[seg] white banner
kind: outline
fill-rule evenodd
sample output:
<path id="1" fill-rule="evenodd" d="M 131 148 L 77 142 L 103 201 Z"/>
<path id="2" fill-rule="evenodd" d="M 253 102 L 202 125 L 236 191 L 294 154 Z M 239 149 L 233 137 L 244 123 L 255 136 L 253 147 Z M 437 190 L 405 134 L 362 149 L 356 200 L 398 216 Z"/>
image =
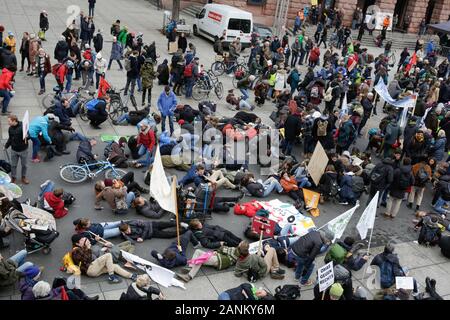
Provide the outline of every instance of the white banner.
<path id="1" fill-rule="evenodd" d="M 318 269 L 319 292 L 322 292 L 332 285 L 333 285 L 335 277 L 334 276 L 333 261 L 329 262 L 329 263 Z"/>
<path id="2" fill-rule="evenodd" d="M 169 183 L 165 174 L 164 168 L 162 163 L 161 158 L 159 147 L 157 147 L 156 153 L 151 174 L 150 183 L 150 193 L 152 197 L 156 200 L 161 207 L 165 210 L 176 214 L 176 195 L 173 194 L 173 189 Z"/>
<path id="3" fill-rule="evenodd" d="M 379 197 L 379 191 L 377 191 L 377 192 L 369 204 L 365 209 L 356 227 L 360 235 L 361 239 L 365 239 L 367 236 L 368 229 L 373 229 L 374 225 L 377 208 L 378 201 Z"/>
<path id="4" fill-rule="evenodd" d="M 345 93 L 341 108 L 341 110 L 339 118 L 340 118 L 345 115 L 348 114 L 348 106 L 347 97 L 347 93 Z"/>
<path id="5" fill-rule="evenodd" d="M 379 94 L 381 98 L 389 104 L 390 104 L 396 107 L 403 108 L 414 108 L 416 101 L 417 97 L 416 95 L 412 95 L 404 98 L 400 100 L 396 100 L 392 98 L 388 91 L 388 89 L 386 85 L 382 79 L 380 78 L 379 82 L 374 86 L 375 91 Z"/>
<path id="6" fill-rule="evenodd" d="M 352 208 L 335 218 L 330 221 L 322 227 L 319 230 L 325 227 L 327 227 L 330 231 L 334 233 L 334 238 L 332 242 L 334 242 L 338 239 L 340 239 L 345 231 L 348 224 L 351 218 L 356 210 L 359 206 L 359 203 Z"/>
<path id="7" fill-rule="evenodd" d="M 25 140 L 28 134 L 29 126 L 29 112 L 27 109 L 26 111 L 23 118 L 22 123 L 23 136 L 23 140 Z"/>

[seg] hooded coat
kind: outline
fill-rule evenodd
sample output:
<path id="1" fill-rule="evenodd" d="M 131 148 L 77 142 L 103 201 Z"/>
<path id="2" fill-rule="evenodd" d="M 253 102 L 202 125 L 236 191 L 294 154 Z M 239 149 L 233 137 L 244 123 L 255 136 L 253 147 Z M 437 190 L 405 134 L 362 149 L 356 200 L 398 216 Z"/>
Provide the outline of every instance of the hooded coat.
<path id="1" fill-rule="evenodd" d="M 142 66 L 140 71 L 142 80 L 142 84 L 143 88 L 152 88 L 153 86 L 153 82 L 156 77 L 156 72 L 155 74 L 154 66 L 152 60 L 148 59 L 146 59 Z"/>
<path id="2" fill-rule="evenodd" d="M 404 195 L 404 194 L 408 188 L 404 188 L 400 185 L 400 181 L 404 179 L 409 180 L 409 184 L 408 187 L 412 186 L 414 183 L 414 177 L 412 173 L 412 170 L 410 165 L 404 165 L 394 171 L 393 180 L 390 186 L 390 195 L 398 199 L 403 199 Z"/>
<path id="3" fill-rule="evenodd" d="M 68 214 L 68 210 L 64 207 L 64 202 L 61 197 L 59 197 L 55 196 L 53 192 L 46 192 L 44 195 L 44 199 L 53 210 L 54 210 L 53 215 L 56 218 L 61 218 Z"/>

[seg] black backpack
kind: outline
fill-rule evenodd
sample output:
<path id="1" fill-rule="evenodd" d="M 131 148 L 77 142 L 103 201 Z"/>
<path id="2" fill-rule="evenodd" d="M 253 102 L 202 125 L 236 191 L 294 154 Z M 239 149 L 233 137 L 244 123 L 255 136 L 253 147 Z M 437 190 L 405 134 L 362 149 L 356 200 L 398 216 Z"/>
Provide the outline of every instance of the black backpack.
<path id="1" fill-rule="evenodd" d="M 301 295 L 300 291 L 300 287 L 297 285 L 284 285 L 283 287 L 279 286 L 275 289 L 275 299 L 278 300 L 294 300 L 298 299 Z"/>
<path id="2" fill-rule="evenodd" d="M 406 190 L 410 185 L 410 173 L 401 173 L 399 177 L 398 185 L 402 190 Z"/>
<path id="3" fill-rule="evenodd" d="M 424 223 L 420 231 L 418 241 L 419 244 L 432 245 L 432 246 L 437 244 L 439 240 L 439 227 L 431 227 L 425 223 Z"/>
<path id="4" fill-rule="evenodd" d="M 381 183 L 384 178 L 385 178 L 385 174 L 383 169 L 384 168 L 380 167 L 376 170 L 374 169 L 371 174 L 370 179 L 372 183 L 377 184 Z"/>
<path id="5" fill-rule="evenodd" d="M 429 180 L 429 176 L 427 172 L 424 167 L 421 167 L 417 173 L 415 177 L 415 185 L 420 187 L 424 187 L 425 185 Z"/>

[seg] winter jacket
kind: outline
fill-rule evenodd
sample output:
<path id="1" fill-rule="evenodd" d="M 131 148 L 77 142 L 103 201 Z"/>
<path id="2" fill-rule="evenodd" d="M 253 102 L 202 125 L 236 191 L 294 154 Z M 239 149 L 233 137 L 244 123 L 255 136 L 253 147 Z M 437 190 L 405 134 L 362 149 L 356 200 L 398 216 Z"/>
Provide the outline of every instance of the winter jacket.
<path id="1" fill-rule="evenodd" d="M 37 71 L 39 75 L 44 74 L 48 74 L 52 72 L 51 64 L 50 62 L 50 58 L 46 53 L 45 55 L 41 57 L 39 54 L 36 59 Z M 44 59 L 45 59 L 43 66 L 41 64 L 41 60 Z"/>
<path id="2" fill-rule="evenodd" d="M 395 120 L 393 120 L 387 125 L 385 134 L 384 143 L 387 145 L 393 145 L 401 135 L 401 131 L 399 126 Z"/>
<path id="3" fill-rule="evenodd" d="M 253 286 L 249 283 L 243 283 L 237 287 L 224 291 L 230 296 L 230 300 L 242 301 L 245 300 L 258 300 L 258 299 L 253 292 Z M 243 290 L 246 294 L 245 296 L 242 292 Z"/>
<path id="4" fill-rule="evenodd" d="M 234 214 L 239 215 L 244 215 L 250 218 L 251 218 L 255 216 L 257 211 L 264 208 L 255 200 L 253 201 L 241 204 L 237 203 L 235 204 L 234 209 Z"/>
<path id="5" fill-rule="evenodd" d="M 390 195 L 398 199 L 403 199 L 405 191 L 411 186 L 414 184 L 414 177 L 412 174 L 411 166 L 407 165 L 404 165 L 394 171 L 393 180 L 393 181 L 390 187 Z M 404 181 L 402 180 L 408 180 L 408 187 L 405 188 L 400 185 L 400 181 Z"/>
<path id="6" fill-rule="evenodd" d="M 0 288 L 9 286 L 15 284 L 18 279 L 18 275 L 16 271 L 16 270 L 18 266 L 14 261 L 7 259 L 3 258 L 0 262 Z"/>
<path id="7" fill-rule="evenodd" d="M 15 126 L 10 126 L 8 130 L 8 139 L 6 143 L 5 142 L 5 147 L 7 150 L 10 146 L 13 151 L 20 152 L 27 150 L 28 148 L 28 144 L 24 141 L 23 137 L 23 133 L 22 122 L 19 121 L 17 125 Z"/>
<path id="8" fill-rule="evenodd" d="M 122 29 L 119 33 L 117 37 L 117 41 L 124 45 L 126 45 L 128 32 L 126 29 Z"/>
<path id="9" fill-rule="evenodd" d="M 59 118 L 59 122 L 64 125 L 71 125 L 71 121 L 70 116 L 67 109 L 62 105 L 60 101 L 56 101 L 55 104 L 54 115 L 58 117 Z"/>
<path id="10" fill-rule="evenodd" d="M 245 187 L 250 194 L 255 197 L 263 197 L 264 191 L 264 187 L 261 183 L 255 182 L 254 182 L 246 185 Z"/>
<path id="11" fill-rule="evenodd" d="M 95 203 L 96 207 L 100 207 L 100 200 L 104 200 L 109 204 L 110 208 L 114 211 L 117 209 L 116 204 L 116 200 L 124 198 L 127 194 L 126 187 L 119 189 L 114 188 L 110 187 L 106 187 L 105 189 L 96 195 L 96 199 Z"/>
<path id="12" fill-rule="evenodd" d="M 305 264 L 305 268 L 309 267 L 319 253 L 321 248 L 324 243 L 320 234 L 319 231 L 312 231 L 301 237 L 295 242 L 290 246 L 294 254 L 298 256 L 307 260 Z"/>
<path id="13" fill-rule="evenodd" d="M 288 141 L 294 141 L 300 133 L 301 127 L 301 121 L 299 117 L 300 116 L 293 115 L 289 115 L 286 120 L 284 125 L 285 129 L 285 139 Z"/>
<path id="14" fill-rule="evenodd" d="M 60 40 L 57 44 L 54 51 L 54 58 L 58 61 L 62 61 L 66 58 L 68 57 L 69 51 L 69 46 L 66 41 L 62 40 Z"/>
<path id="15" fill-rule="evenodd" d="M 450 236 L 444 236 L 446 235 L 442 236 L 439 243 L 439 247 L 441 248 L 441 252 L 445 257 L 450 258 Z"/>
<path id="16" fill-rule="evenodd" d="M 107 69 L 108 64 L 106 60 L 107 59 L 101 58 L 103 59 L 96 59 L 94 65 L 94 69 L 96 73 L 101 74 L 105 73 Z"/>
<path id="17" fill-rule="evenodd" d="M 99 33 L 97 33 L 95 37 L 93 39 L 94 44 L 94 48 L 96 52 L 101 52 L 103 48 L 103 36 Z"/>
<path id="18" fill-rule="evenodd" d="M 118 42 L 113 42 L 111 52 L 110 59 L 114 60 L 118 60 L 122 59 L 123 53 L 123 49 L 119 42 L 117 41 Z"/>
<path id="19" fill-rule="evenodd" d="M 351 120 L 349 118 L 349 120 L 342 124 L 339 129 L 339 134 L 337 140 L 337 145 L 341 146 L 345 146 L 349 145 L 352 141 L 352 137 L 355 138 L 355 129 L 353 124 Z"/>
<path id="20" fill-rule="evenodd" d="M 423 162 L 420 162 L 412 166 L 412 173 L 413 177 L 416 177 L 420 169 L 423 168 L 430 178 L 432 177 L 432 171 L 431 167 L 427 164 Z M 418 182 L 419 181 L 415 181 L 415 186 Z M 420 186 L 418 187 L 424 187 L 422 186 L 424 185 Z"/>
<path id="21" fill-rule="evenodd" d="M 439 138 L 435 141 L 434 145 L 431 146 L 429 151 L 432 158 L 434 158 L 436 161 L 437 162 L 444 160 L 446 144 L 447 144 L 447 140 L 444 136 L 443 138 Z"/>
<path id="22" fill-rule="evenodd" d="M 266 275 L 268 266 L 265 261 L 261 256 L 254 254 L 250 254 L 246 257 L 239 257 L 236 263 L 234 275 L 238 277 L 248 273 L 247 272 L 251 269 L 257 273 L 260 279 Z"/>
<path id="23" fill-rule="evenodd" d="M 157 106 L 158 104 L 158 109 L 160 112 L 162 117 L 163 116 L 172 116 L 177 104 L 177 100 L 175 95 L 173 91 L 170 91 L 169 95 L 168 95 L 164 92 L 161 93 L 158 99 Z"/>
<path id="24" fill-rule="evenodd" d="M 17 69 L 17 59 L 15 55 L 10 51 L 3 48 L 0 48 L 0 50 L 1 62 L 0 67 L 9 69 L 11 71 L 15 72 Z M 30 63 L 32 63 L 31 60 Z"/>
<path id="25" fill-rule="evenodd" d="M 41 13 L 40 16 L 40 29 L 44 31 L 47 31 L 49 28 L 49 21 L 47 16 L 43 13 Z"/>
<path id="26" fill-rule="evenodd" d="M 289 84 L 292 90 L 295 89 L 297 89 L 300 82 L 300 76 L 297 70 L 293 70 L 290 75 L 291 79 Z"/>
<path id="27" fill-rule="evenodd" d="M 56 218 L 61 218 L 68 214 L 68 210 L 63 206 L 65 206 L 64 202 L 61 197 L 59 197 L 55 196 L 53 192 L 46 192 L 44 195 L 44 199 L 53 210 L 53 216 Z"/>
<path id="28" fill-rule="evenodd" d="M 144 239 L 151 239 L 153 235 L 153 221 L 134 220 L 127 223 L 131 229 L 131 233 L 127 235 L 123 234 L 122 234 L 124 238 L 128 241 L 135 241 L 139 238 Z"/>
<path id="29" fill-rule="evenodd" d="M 49 137 L 48 132 L 49 123 L 48 116 L 39 116 L 32 119 L 29 126 L 29 137 L 37 139 L 38 137 L 41 132 L 43 137 L 48 144 L 52 144 L 51 138 Z"/>
<path id="30" fill-rule="evenodd" d="M 3 70 L 2 68 L 2 73 L 0 76 L 0 88 L 1 90 L 5 90 L 12 91 L 13 89 L 11 82 L 12 81 L 15 73 L 5 68 Z"/>
<path id="31" fill-rule="evenodd" d="M 422 157 L 426 156 L 427 150 L 426 142 L 425 139 L 421 142 L 418 141 L 415 136 L 413 136 L 410 143 L 409 143 L 407 148 L 405 149 L 406 155 L 413 159 L 413 163 L 415 162 Z"/>
<path id="32" fill-rule="evenodd" d="M 34 294 L 33 294 L 32 290 L 33 286 L 38 282 L 35 281 L 30 279 L 22 278 L 19 283 L 19 290 L 21 293 L 21 300 L 35 300 Z"/>
<path id="33" fill-rule="evenodd" d="M 126 292 L 122 293 L 122 294 L 119 300 L 152 300 L 152 294 L 159 295 L 160 295 L 161 291 L 157 288 L 155 287 L 151 287 L 144 289 L 145 288 L 140 288 L 135 284 L 137 283 L 132 283 L 128 288 Z"/>
<path id="34" fill-rule="evenodd" d="M 203 224 L 203 228 L 200 230 L 193 230 L 194 235 L 204 248 L 216 249 L 221 247 L 220 241 L 224 241 L 225 234 L 229 231 L 217 225 L 213 225 Z"/>
<path id="35" fill-rule="evenodd" d="M 400 264 L 399 259 L 397 255 L 392 253 L 388 253 L 382 252 L 384 253 L 379 254 L 372 260 L 371 265 L 374 265 L 379 267 L 380 268 L 385 261 L 387 261 L 391 263 L 393 267 L 393 272 L 394 282 L 396 276 L 402 277 L 405 276 L 402 268 Z"/>
<path id="36" fill-rule="evenodd" d="M 144 145 L 150 153 L 153 149 L 156 143 L 155 135 L 153 130 L 150 128 L 146 128 L 148 129 L 144 132 L 140 131 L 138 137 L 137 136 L 137 141 L 138 145 Z"/>
<path id="37" fill-rule="evenodd" d="M 283 177 L 280 179 L 280 183 L 283 188 L 283 189 L 285 192 L 298 191 L 299 189 L 295 176 L 290 176 L 288 180 Z"/>
<path id="38" fill-rule="evenodd" d="M 136 56 L 131 55 L 127 58 L 130 60 L 130 64 L 131 68 L 130 71 L 127 71 L 127 76 L 128 78 L 137 79 L 139 75 L 140 70 L 139 67 L 138 60 Z"/>
<path id="39" fill-rule="evenodd" d="M 156 74 L 154 70 L 154 66 L 150 59 L 149 61 L 146 60 L 142 66 L 140 72 L 142 80 L 142 84 L 143 88 L 152 88 L 153 86 L 153 82 L 156 77 Z"/>
<path id="40" fill-rule="evenodd" d="M 148 200 L 144 200 L 144 205 L 140 206 L 136 206 L 136 213 L 143 216 L 147 218 L 158 219 L 163 215 L 165 211 L 161 208 L 157 202 L 149 202 Z"/>
<path id="41" fill-rule="evenodd" d="M 92 152 L 92 146 L 89 141 L 81 141 L 77 150 L 77 154 L 76 155 L 78 164 L 79 162 L 80 164 L 82 159 L 83 159 L 88 162 L 91 161 L 95 160 L 94 155 Z"/>
<path id="42" fill-rule="evenodd" d="M 165 250 L 170 250 L 175 253 L 175 258 L 171 260 L 169 260 L 165 258 L 160 259 L 156 250 L 152 250 L 151 255 L 158 261 L 161 266 L 168 269 L 172 269 L 181 266 L 186 266 L 187 264 L 188 259 L 186 258 L 186 254 L 185 249 L 183 252 L 179 252 L 177 242 L 175 241 Z"/>

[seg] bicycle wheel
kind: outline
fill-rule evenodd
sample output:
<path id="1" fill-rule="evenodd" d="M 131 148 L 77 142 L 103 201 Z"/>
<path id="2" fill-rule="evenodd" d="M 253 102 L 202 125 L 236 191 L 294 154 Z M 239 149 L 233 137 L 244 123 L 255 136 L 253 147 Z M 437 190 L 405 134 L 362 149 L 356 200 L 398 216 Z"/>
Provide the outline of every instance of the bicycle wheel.
<path id="1" fill-rule="evenodd" d="M 122 114 L 122 105 L 120 100 L 115 100 L 112 100 L 110 104 L 110 110 L 108 114 L 110 120 L 114 121 L 118 119 Z"/>
<path id="2" fill-rule="evenodd" d="M 209 92 L 208 88 L 207 90 L 207 85 L 202 81 L 198 81 L 194 86 L 192 92 L 192 96 L 196 101 L 200 101 L 204 100 L 207 96 Z"/>
<path id="3" fill-rule="evenodd" d="M 47 93 L 42 100 L 42 104 L 45 109 L 47 109 L 53 106 L 54 106 L 55 102 L 55 95 L 52 93 Z"/>
<path id="4" fill-rule="evenodd" d="M 216 96 L 219 98 L 217 99 L 222 99 L 223 95 L 223 84 L 220 82 L 218 82 L 214 88 Z"/>
<path id="5" fill-rule="evenodd" d="M 88 117 L 87 112 L 86 102 L 82 103 L 82 104 L 79 109 L 79 115 L 81 120 L 85 122 L 89 121 Z"/>
<path id="6" fill-rule="evenodd" d="M 212 73 L 216 76 L 222 76 L 225 71 L 225 64 L 223 62 L 217 61 L 211 65 L 211 69 Z"/>
<path id="7" fill-rule="evenodd" d="M 128 173 L 123 170 L 116 168 L 113 169 L 108 169 L 105 173 L 105 178 L 110 179 L 120 179 Z"/>
<path id="8" fill-rule="evenodd" d="M 66 182 L 75 184 L 76 183 L 81 183 L 85 181 L 88 177 L 88 173 L 86 169 L 82 166 L 74 164 L 71 164 L 61 167 L 60 172 L 60 177 Z"/>

